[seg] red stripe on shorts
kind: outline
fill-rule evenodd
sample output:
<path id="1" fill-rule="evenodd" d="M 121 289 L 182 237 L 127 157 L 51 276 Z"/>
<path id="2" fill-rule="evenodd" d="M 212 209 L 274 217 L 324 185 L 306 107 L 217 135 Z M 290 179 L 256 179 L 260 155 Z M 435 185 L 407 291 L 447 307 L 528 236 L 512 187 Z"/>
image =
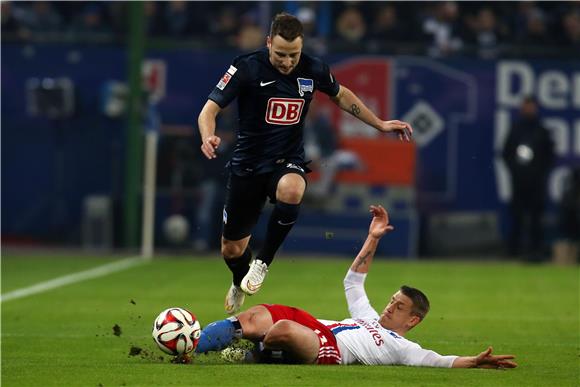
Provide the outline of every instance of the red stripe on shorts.
<path id="1" fill-rule="evenodd" d="M 280 320 L 290 320 L 298 323 L 310 329 L 318 335 L 320 346 L 319 352 L 317 360 L 317 364 L 326 365 L 341 364 L 341 358 L 340 351 L 335 337 L 331 330 L 307 312 L 298 308 L 275 304 L 261 304 L 266 307 L 272 316 L 273 324 Z"/>

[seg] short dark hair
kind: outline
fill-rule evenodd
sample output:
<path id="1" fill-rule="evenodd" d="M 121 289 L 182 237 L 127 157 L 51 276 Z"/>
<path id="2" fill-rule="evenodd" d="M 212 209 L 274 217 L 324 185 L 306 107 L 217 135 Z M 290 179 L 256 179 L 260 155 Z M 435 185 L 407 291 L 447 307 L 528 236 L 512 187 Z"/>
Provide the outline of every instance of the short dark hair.
<path id="1" fill-rule="evenodd" d="M 399 289 L 403 294 L 411 299 L 413 303 L 412 313 L 417 316 L 422 320 L 423 320 L 429 311 L 430 307 L 429 301 L 426 295 L 421 291 L 415 288 L 404 285 Z"/>
<path id="2" fill-rule="evenodd" d="M 275 15 L 272 21 L 270 31 L 270 38 L 274 38 L 274 36 L 279 35 L 284 39 L 290 42 L 295 40 L 298 36 L 303 38 L 303 26 L 299 19 L 292 15 L 284 12 Z"/>

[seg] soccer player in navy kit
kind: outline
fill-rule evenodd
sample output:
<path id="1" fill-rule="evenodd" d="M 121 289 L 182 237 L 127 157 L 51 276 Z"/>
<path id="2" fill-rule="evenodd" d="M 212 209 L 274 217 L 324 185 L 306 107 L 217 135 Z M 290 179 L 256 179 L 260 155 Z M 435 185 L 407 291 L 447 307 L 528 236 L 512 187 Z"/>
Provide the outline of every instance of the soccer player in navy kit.
<path id="1" fill-rule="evenodd" d="M 303 41 L 303 28 L 299 20 L 291 15 L 282 13 L 275 16 L 266 42 L 267 48 L 237 57 L 211 93 L 198 118 L 198 123 L 202 141 L 201 150 L 208 159 L 216 158 L 221 139 L 215 135 L 216 118 L 220 111 L 237 97 L 239 113 L 239 125 L 234 153 L 229 163 L 230 177 L 227 186 L 227 196 L 223 214 L 222 252 L 225 262 L 233 274 L 233 282 L 226 296 L 225 309 L 228 314 L 235 314 L 244 302 L 245 294 L 255 294 L 260 288 L 275 254 L 296 221 L 306 186 L 305 174 L 309 171 L 306 165 L 303 143 L 304 119 L 315 90 L 323 91 L 342 109 L 382 132 L 395 132 L 401 140 L 409 141 L 413 130 L 409 124 L 398 120 L 386 121 L 380 120 L 349 89 L 340 85 L 331 73 L 328 65 L 318 59 L 302 53 Z M 275 205 L 269 220 L 268 228 L 263 247 L 253 262 L 249 243 L 251 232 L 257 221 L 267 198 Z"/>

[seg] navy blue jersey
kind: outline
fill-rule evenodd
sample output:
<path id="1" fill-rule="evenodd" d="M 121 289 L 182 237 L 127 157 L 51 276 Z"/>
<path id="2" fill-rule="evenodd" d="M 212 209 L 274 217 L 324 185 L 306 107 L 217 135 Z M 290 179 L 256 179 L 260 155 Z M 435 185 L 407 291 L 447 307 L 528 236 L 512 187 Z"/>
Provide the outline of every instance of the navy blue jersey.
<path id="1" fill-rule="evenodd" d="M 299 63 L 291 74 L 285 75 L 276 70 L 269 61 L 268 50 L 264 49 L 235 58 L 233 63 L 208 97 L 223 108 L 238 96 L 239 125 L 237 133 L 237 141 L 230 165 L 233 172 L 238 175 L 243 176 L 270 172 L 283 163 L 304 164 L 303 128 L 306 115 L 315 90 L 319 90 L 330 96 L 337 96 L 339 89 L 339 84 L 330 72 L 329 66 L 320 60 L 302 53 Z"/>

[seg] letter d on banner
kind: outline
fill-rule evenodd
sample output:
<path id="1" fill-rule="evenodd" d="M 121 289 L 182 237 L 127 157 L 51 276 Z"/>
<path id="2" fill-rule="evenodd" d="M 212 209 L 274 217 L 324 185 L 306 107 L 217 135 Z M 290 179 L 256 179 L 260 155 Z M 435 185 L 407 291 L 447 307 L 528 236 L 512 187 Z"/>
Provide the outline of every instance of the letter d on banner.
<path id="1" fill-rule="evenodd" d="M 514 108 L 519 107 L 524 97 L 533 93 L 534 87 L 534 76 L 533 69 L 527 63 L 519 61 L 499 61 L 496 70 L 497 101 L 500 106 Z M 516 87 L 512 89 L 514 83 Z"/>

